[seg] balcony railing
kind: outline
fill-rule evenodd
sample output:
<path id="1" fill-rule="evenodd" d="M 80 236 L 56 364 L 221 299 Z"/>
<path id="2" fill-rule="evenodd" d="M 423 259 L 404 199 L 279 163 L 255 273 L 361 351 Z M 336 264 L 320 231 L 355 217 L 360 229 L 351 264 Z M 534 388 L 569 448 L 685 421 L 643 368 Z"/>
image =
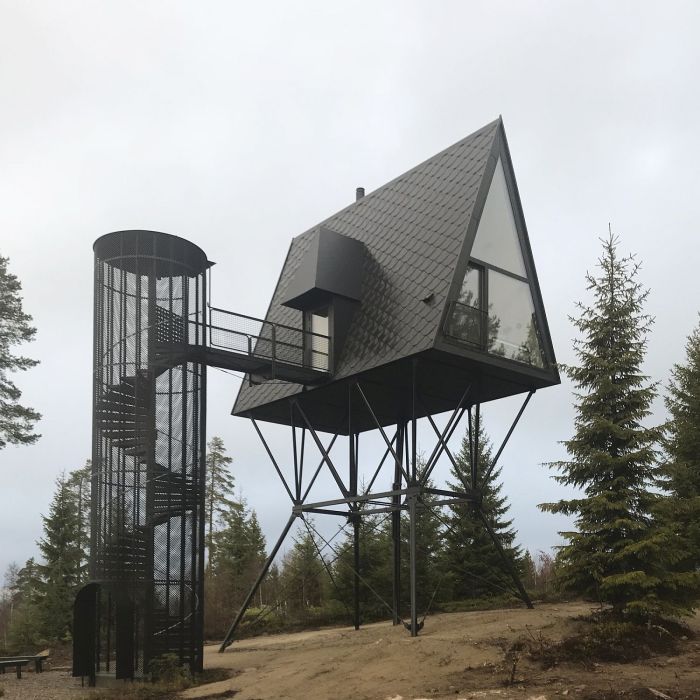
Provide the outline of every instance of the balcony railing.
<path id="1" fill-rule="evenodd" d="M 208 329 L 208 344 L 210 348 L 245 354 L 254 358 L 269 360 L 273 365 L 277 363 L 301 367 L 323 372 L 330 372 L 331 340 L 329 336 L 302 329 L 266 321 L 234 312 L 211 307 Z"/>

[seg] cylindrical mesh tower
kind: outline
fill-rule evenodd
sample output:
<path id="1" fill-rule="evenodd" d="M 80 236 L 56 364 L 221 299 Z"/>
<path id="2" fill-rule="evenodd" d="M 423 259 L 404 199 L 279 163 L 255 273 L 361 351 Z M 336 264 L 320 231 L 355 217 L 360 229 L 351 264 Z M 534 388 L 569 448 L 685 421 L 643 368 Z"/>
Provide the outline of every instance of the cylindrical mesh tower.
<path id="1" fill-rule="evenodd" d="M 188 349 L 204 343 L 207 257 L 201 249 L 180 237 L 149 231 L 134 230 L 111 233 L 95 241 L 93 452 L 91 579 L 99 585 L 95 662 L 98 671 L 116 672 L 117 677 L 132 677 L 147 671 L 151 659 L 172 652 L 194 671 L 202 669 L 202 615 L 206 372 L 204 364 L 188 361 Z"/>

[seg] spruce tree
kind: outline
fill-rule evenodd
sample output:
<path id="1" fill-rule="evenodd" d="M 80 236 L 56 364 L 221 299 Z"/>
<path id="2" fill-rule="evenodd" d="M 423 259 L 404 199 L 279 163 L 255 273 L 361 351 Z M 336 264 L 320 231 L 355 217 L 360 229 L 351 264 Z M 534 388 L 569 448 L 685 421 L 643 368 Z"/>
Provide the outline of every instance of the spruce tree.
<path id="1" fill-rule="evenodd" d="M 449 527 L 445 533 L 445 555 L 452 586 L 452 597 L 456 599 L 476 598 L 497 595 L 510 590 L 512 580 L 509 570 L 479 515 L 471 504 L 455 504 L 450 506 Z M 513 520 L 506 517 L 510 507 L 505 496 L 501 495 L 500 468 L 494 469 L 484 484 L 483 479 L 492 461 L 492 449 L 489 438 L 485 430 L 482 416 L 478 426 L 472 421 L 473 438 L 479 443 L 476 464 L 477 485 L 481 492 L 481 510 L 499 539 L 515 571 L 522 570 L 522 554 L 520 548 L 514 544 L 516 532 L 512 527 Z M 468 431 L 462 439 L 461 448 L 456 458 L 458 470 L 451 468 L 451 474 L 455 481 L 448 484 L 452 488 L 461 490 L 470 481 L 471 465 Z"/>
<path id="2" fill-rule="evenodd" d="M 390 528 L 386 526 L 388 519 L 381 520 L 375 515 L 364 515 L 360 521 L 360 577 L 359 596 L 362 622 L 389 617 L 389 613 L 386 606 L 382 601 L 392 601 L 392 569 Z M 341 602 L 348 611 L 352 610 L 354 602 L 354 537 L 353 528 L 349 528 L 332 568 L 335 584 L 331 590 L 331 596 Z"/>
<path id="3" fill-rule="evenodd" d="M 307 609 L 321 607 L 327 598 L 329 579 L 324 565 L 320 558 L 319 552 L 323 546 L 313 533 L 304 528 L 300 528 L 295 537 L 292 549 L 284 556 L 280 580 L 286 602 L 287 609 L 294 614 L 303 614 Z"/>
<path id="4" fill-rule="evenodd" d="M 669 493 L 669 498 L 664 500 L 660 509 L 660 516 L 673 530 L 681 544 L 683 555 L 674 568 L 678 571 L 694 572 L 700 570 L 700 324 L 689 336 L 685 349 L 685 363 L 674 365 L 665 401 L 670 417 L 665 427 L 664 451 L 666 456 L 663 469 L 664 484 Z"/>
<path id="5" fill-rule="evenodd" d="M 56 490 L 47 516 L 42 516 L 44 536 L 38 543 L 44 562 L 38 566 L 41 581 L 39 587 L 41 594 L 39 605 L 42 622 L 42 629 L 47 639 L 62 639 L 70 632 L 72 620 L 72 608 L 74 596 L 82 579 L 81 563 L 83 559 L 83 553 L 79 544 L 81 537 L 77 503 L 76 497 L 65 474 L 61 474 L 56 481 Z"/>
<path id="6" fill-rule="evenodd" d="M 653 488 L 659 476 L 656 447 L 661 431 L 645 425 L 657 387 L 641 372 L 652 320 L 643 310 L 648 293 L 637 279 L 639 267 L 633 256 L 621 257 L 618 252 L 618 240 L 611 235 L 603 243 L 599 274 L 586 277 L 593 299 L 591 306 L 579 302 L 580 315 L 572 321 L 583 337 L 573 343 L 579 365 L 565 368 L 577 388 L 575 434 L 564 443 L 570 458 L 548 465 L 560 472 L 556 481 L 582 490 L 581 496 L 539 506 L 545 511 L 575 516 L 576 531 L 561 533 L 567 541 L 560 551 L 560 581 L 565 589 L 612 606 L 613 613 L 641 621 L 659 613 L 679 614 L 685 609 L 674 594 L 668 559 L 674 556 L 670 540 L 653 521 L 653 512 L 660 498 Z"/>
<path id="7" fill-rule="evenodd" d="M 419 616 L 425 615 L 430 607 L 444 599 L 447 589 L 446 573 L 443 546 L 443 525 L 434 504 L 436 498 L 428 494 L 423 494 L 417 504 L 416 513 L 416 573 L 417 605 Z M 402 549 L 401 566 L 401 585 L 402 611 L 410 610 L 410 560 L 409 556 L 410 538 L 410 519 L 407 511 L 403 511 L 401 517 L 401 545 Z M 426 465 L 421 461 L 418 466 L 419 479 Z M 435 488 L 435 483 L 429 480 L 425 483 L 428 488 Z"/>
<path id="8" fill-rule="evenodd" d="M 38 361 L 22 356 L 16 355 L 11 352 L 12 347 L 33 340 L 36 330 L 31 324 L 32 317 L 22 311 L 21 285 L 16 276 L 11 274 L 8 269 L 9 258 L 0 256 L 0 450 L 8 444 L 32 444 L 41 436 L 32 432 L 35 424 L 41 417 L 39 413 L 18 403 L 22 393 L 9 377 L 9 373 L 26 370 L 36 365 Z"/>

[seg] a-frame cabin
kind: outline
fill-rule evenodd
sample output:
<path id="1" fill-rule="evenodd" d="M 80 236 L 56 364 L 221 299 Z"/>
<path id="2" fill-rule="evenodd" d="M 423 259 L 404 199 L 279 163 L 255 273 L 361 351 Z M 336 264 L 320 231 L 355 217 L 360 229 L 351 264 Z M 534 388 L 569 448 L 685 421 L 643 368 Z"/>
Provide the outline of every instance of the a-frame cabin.
<path id="1" fill-rule="evenodd" d="M 267 322 L 305 329 L 309 340 L 307 363 L 329 372 L 318 384 L 311 386 L 259 381 L 253 376 L 242 384 L 233 411 L 234 415 L 287 424 L 291 417 L 286 399 L 296 396 L 314 429 L 346 434 L 343 424 L 347 411 L 347 380 L 361 380 L 381 425 L 397 423 L 416 381 L 421 399 L 418 417 L 456 408 L 466 384 L 472 384 L 470 403 L 479 403 L 559 384 L 559 376 L 503 124 L 499 118 L 293 239 L 266 316 Z M 377 427 L 369 416 L 351 426 L 354 432 Z"/>

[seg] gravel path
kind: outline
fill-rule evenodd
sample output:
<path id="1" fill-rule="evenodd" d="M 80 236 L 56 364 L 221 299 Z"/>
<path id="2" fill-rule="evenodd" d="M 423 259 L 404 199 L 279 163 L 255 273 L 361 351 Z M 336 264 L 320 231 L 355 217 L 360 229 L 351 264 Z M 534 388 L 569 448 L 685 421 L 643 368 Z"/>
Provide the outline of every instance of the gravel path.
<path id="1" fill-rule="evenodd" d="M 17 679 L 13 670 L 8 669 L 4 675 L 0 675 L 0 688 L 5 690 L 1 700 L 69 700 L 86 698 L 89 692 L 89 687 L 81 688 L 81 682 L 79 678 L 73 678 L 68 670 L 49 670 L 39 674 L 24 669 L 21 679 Z"/>

